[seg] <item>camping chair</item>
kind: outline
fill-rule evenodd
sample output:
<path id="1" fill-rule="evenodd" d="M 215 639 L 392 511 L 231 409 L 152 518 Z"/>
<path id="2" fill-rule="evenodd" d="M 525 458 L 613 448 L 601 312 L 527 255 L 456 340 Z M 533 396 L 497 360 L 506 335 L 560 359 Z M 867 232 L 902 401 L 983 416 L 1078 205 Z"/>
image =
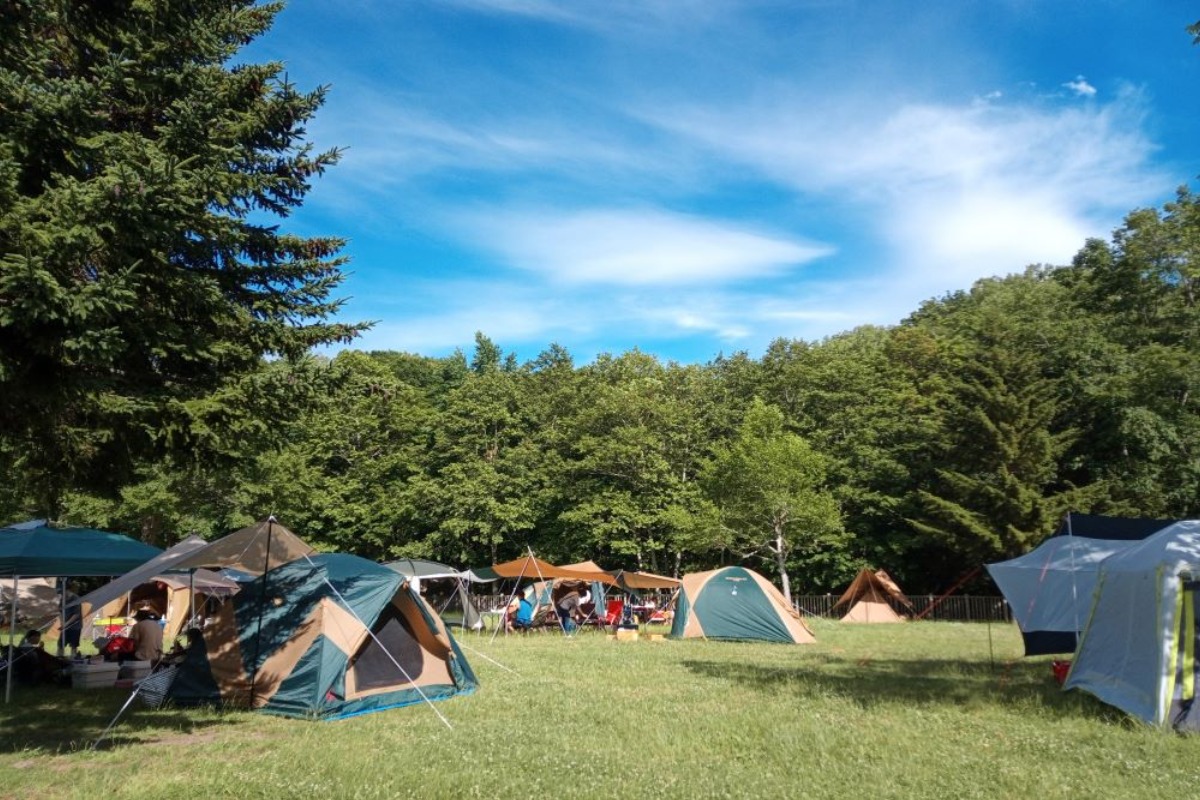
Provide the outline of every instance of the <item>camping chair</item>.
<path id="1" fill-rule="evenodd" d="M 139 699 L 147 707 L 153 709 L 161 708 L 168 695 L 173 684 L 178 670 L 177 666 L 172 665 L 164 668 L 137 682 L 132 693 L 97 740 L 93 744 L 91 748 L 94 751 L 107 736 L 121 716 L 125 712 L 135 699 Z"/>
<path id="2" fill-rule="evenodd" d="M 608 601 L 603 622 L 604 627 L 616 628 L 622 621 L 625 603 L 623 599 L 617 598 Z"/>
<path id="3" fill-rule="evenodd" d="M 670 625 L 672 622 L 671 612 L 664 609 L 656 609 L 649 614 L 645 621 L 645 625 Z"/>

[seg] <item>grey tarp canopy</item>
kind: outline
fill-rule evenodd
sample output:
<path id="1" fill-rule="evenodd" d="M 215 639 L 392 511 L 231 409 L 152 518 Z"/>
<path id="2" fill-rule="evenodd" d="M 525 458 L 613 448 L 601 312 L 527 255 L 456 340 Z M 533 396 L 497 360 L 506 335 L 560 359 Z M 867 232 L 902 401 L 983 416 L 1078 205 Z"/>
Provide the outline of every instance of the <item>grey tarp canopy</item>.
<path id="1" fill-rule="evenodd" d="M 184 557 L 206 546 L 206 542 L 198 536 L 192 535 L 135 569 L 102 586 L 79 600 L 81 614 L 86 624 L 90 624 L 91 617 L 110 604 L 128 596 L 144 584 L 156 582 L 166 586 L 167 598 L 178 597 L 178 602 L 169 599 L 164 610 L 164 632 L 168 641 L 183 630 L 195 614 L 195 594 L 225 596 L 238 592 L 238 582 L 205 569 L 178 569 L 177 565 Z"/>
<path id="2" fill-rule="evenodd" d="M 468 571 L 461 571 L 442 563 L 423 559 L 403 558 L 384 564 L 394 571 L 409 578 L 416 578 L 418 583 L 428 580 L 455 580 L 455 594 L 463 607 L 463 627 L 475 630 L 482 628 L 482 616 L 470 596 L 469 583 L 473 581 L 480 582 Z"/>
<path id="3" fill-rule="evenodd" d="M 192 535 L 150 560 L 81 598 L 82 613 L 85 617 L 95 610 L 128 593 L 140 585 L 160 577 L 169 572 L 177 570 L 176 564 L 186 556 L 207 545 L 200 537 Z M 205 586 L 218 585 L 224 587 L 230 592 L 235 592 L 238 587 L 236 582 L 212 573 L 205 575 Z"/>
<path id="4" fill-rule="evenodd" d="M 1112 555 L 1123 552 L 1154 533 L 1172 524 L 1173 520 L 1126 518 L 1072 513 L 1066 516 L 1056 532 L 1031 552 L 1010 560 L 986 565 L 988 571 L 1004 596 L 1021 631 L 1027 656 L 1073 652 L 1076 647 L 1078 634 L 1088 616 L 1101 563 Z"/>

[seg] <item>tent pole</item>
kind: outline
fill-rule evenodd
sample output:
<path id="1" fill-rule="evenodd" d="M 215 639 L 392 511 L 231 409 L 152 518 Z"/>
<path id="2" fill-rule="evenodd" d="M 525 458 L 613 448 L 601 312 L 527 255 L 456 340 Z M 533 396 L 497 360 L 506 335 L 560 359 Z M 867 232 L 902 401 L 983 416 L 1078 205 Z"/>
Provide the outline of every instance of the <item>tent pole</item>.
<path id="1" fill-rule="evenodd" d="M 507 602 L 501 612 L 502 615 L 499 623 L 494 630 L 489 644 L 493 643 L 501 627 L 506 626 L 508 606 L 515 598 L 520 586 L 520 582 L 523 578 L 528 562 L 528 560 L 522 567 L 521 571 L 517 578 L 512 592 Z M 535 605 L 535 613 L 536 611 L 536 603 Z"/>
<path id="2" fill-rule="evenodd" d="M 571 635 L 567 632 L 563 618 L 559 615 L 553 599 L 553 584 L 551 584 L 551 606 L 556 618 L 559 622 L 560 628 L 565 636 Z M 531 548 L 527 545 L 528 555 L 538 572 L 539 578 L 542 583 L 547 582 L 544 576 L 541 572 Z"/>
<path id="3" fill-rule="evenodd" d="M 263 571 L 263 580 L 259 598 L 258 617 L 255 638 L 255 648 L 250 690 L 250 708 L 254 709 L 256 698 L 256 681 L 261 651 L 261 632 L 269 578 L 270 553 L 273 525 L 276 520 L 272 514 L 267 521 L 267 539 Z"/>
<path id="4" fill-rule="evenodd" d="M 57 643 L 58 649 L 58 655 L 60 658 L 64 657 L 66 646 L 66 604 L 67 578 L 59 577 L 59 621 L 60 625 Z"/>
<path id="5" fill-rule="evenodd" d="M 14 647 L 14 640 L 16 631 L 17 596 L 18 592 L 19 578 L 14 575 L 12 589 L 13 593 L 10 611 L 10 635 L 8 645 L 8 665 L 6 669 L 6 677 L 5 700 L 6 704 L 11 701 L 11 695 L 13 675 Z"/>
<path id="6" fill-rule="evenodd" d="M 1069 511 L 1066 514 L 1066 523 L 1067 533 L 1070 550 L 1070 554 L 1072 585 L 1072 607 L 1074 618 L 1074 634 L 1077 646 L 1080 631 L 1079 606 L 1077 592 L 1077 581 L 1075 561 L 1075 548 L 1073 540 L 1073 533 L 1071 516 L 1073 512 Z"/>

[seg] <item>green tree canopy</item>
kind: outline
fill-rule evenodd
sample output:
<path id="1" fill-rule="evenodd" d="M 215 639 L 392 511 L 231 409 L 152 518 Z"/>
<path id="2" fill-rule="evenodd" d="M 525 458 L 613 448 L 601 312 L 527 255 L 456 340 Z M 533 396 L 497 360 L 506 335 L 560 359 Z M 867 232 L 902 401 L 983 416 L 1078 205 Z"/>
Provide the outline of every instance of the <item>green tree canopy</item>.
<path id="1" fill-rule="evenodd" d="M 749 409 L 735 438 L 725 446 L 719 447 L 704 473 L 704 484 L 720 510 L 722 522 L 729 534 L 728 548 L 746 555 L 764 552 L 770 554 L 779 574 L 785 598 L 791 599 L 791 583 L 788 571 L 789 558 L 798 555 L 823 559 L 845 553 L 846 545 L 840 510 L 832 493 L 825 487 L 827 463 L 802 437 L 785 430 L 783 412 L 756 399 Z"/>
<path id="2" fill-rule="evenodd" d="M 237 0 L 198 0 L 186 4 L 133 2 L 79 3 L 64 0 L 15 0 L 4 5 L 0 37 L 0 370 L 0 436 L 14 444 L 43 512 L 53 514 L 66 487 L 115 488 L 128 479 L 138 457 L 175 449 L 203 453 L 207 436 L 226 428 L 242 395 L 229 387 L 259 368 L 264 356 L 301 358 L 312 346 L 351 339 L 360 328 L 331 321 L 340 304 L 331 294 L 341 279 L 340 239 L 287 235 L 276 224 L 303 201 L 313 179 L 337 160 L 337 151 L 315 152 L 305 140 L 305 126 L 323 101 L 324 89 L 302 93 L 282 76 L 282 64 L 232 64 L 239 49 L 266 31 L 282 4 Z M 244 439 L 246 430 L 225 433 Z"/>

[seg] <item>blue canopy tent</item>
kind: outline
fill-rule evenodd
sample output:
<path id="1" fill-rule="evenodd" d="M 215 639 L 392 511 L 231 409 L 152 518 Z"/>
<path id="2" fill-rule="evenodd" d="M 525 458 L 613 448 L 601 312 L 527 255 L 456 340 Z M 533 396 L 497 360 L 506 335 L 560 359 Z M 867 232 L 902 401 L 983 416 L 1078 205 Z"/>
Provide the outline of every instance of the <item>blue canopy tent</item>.
<path id="1" fill-rule="evenodd" d="M 40 522 L 0 528 L 0 578 L 12 578 L 13 597 L 10 612 L 10 631 L 8 662 L 12 661 L 16 627 L 18 583 L 20 578 L 114 576 L 126 573 L 161 553 L 160 549 L 120 534 L 87 528 L 71 527 L 56 528 Z M 6 703 L 11 697 L 12 671 L 8 670 L 6 681 Z"/>

